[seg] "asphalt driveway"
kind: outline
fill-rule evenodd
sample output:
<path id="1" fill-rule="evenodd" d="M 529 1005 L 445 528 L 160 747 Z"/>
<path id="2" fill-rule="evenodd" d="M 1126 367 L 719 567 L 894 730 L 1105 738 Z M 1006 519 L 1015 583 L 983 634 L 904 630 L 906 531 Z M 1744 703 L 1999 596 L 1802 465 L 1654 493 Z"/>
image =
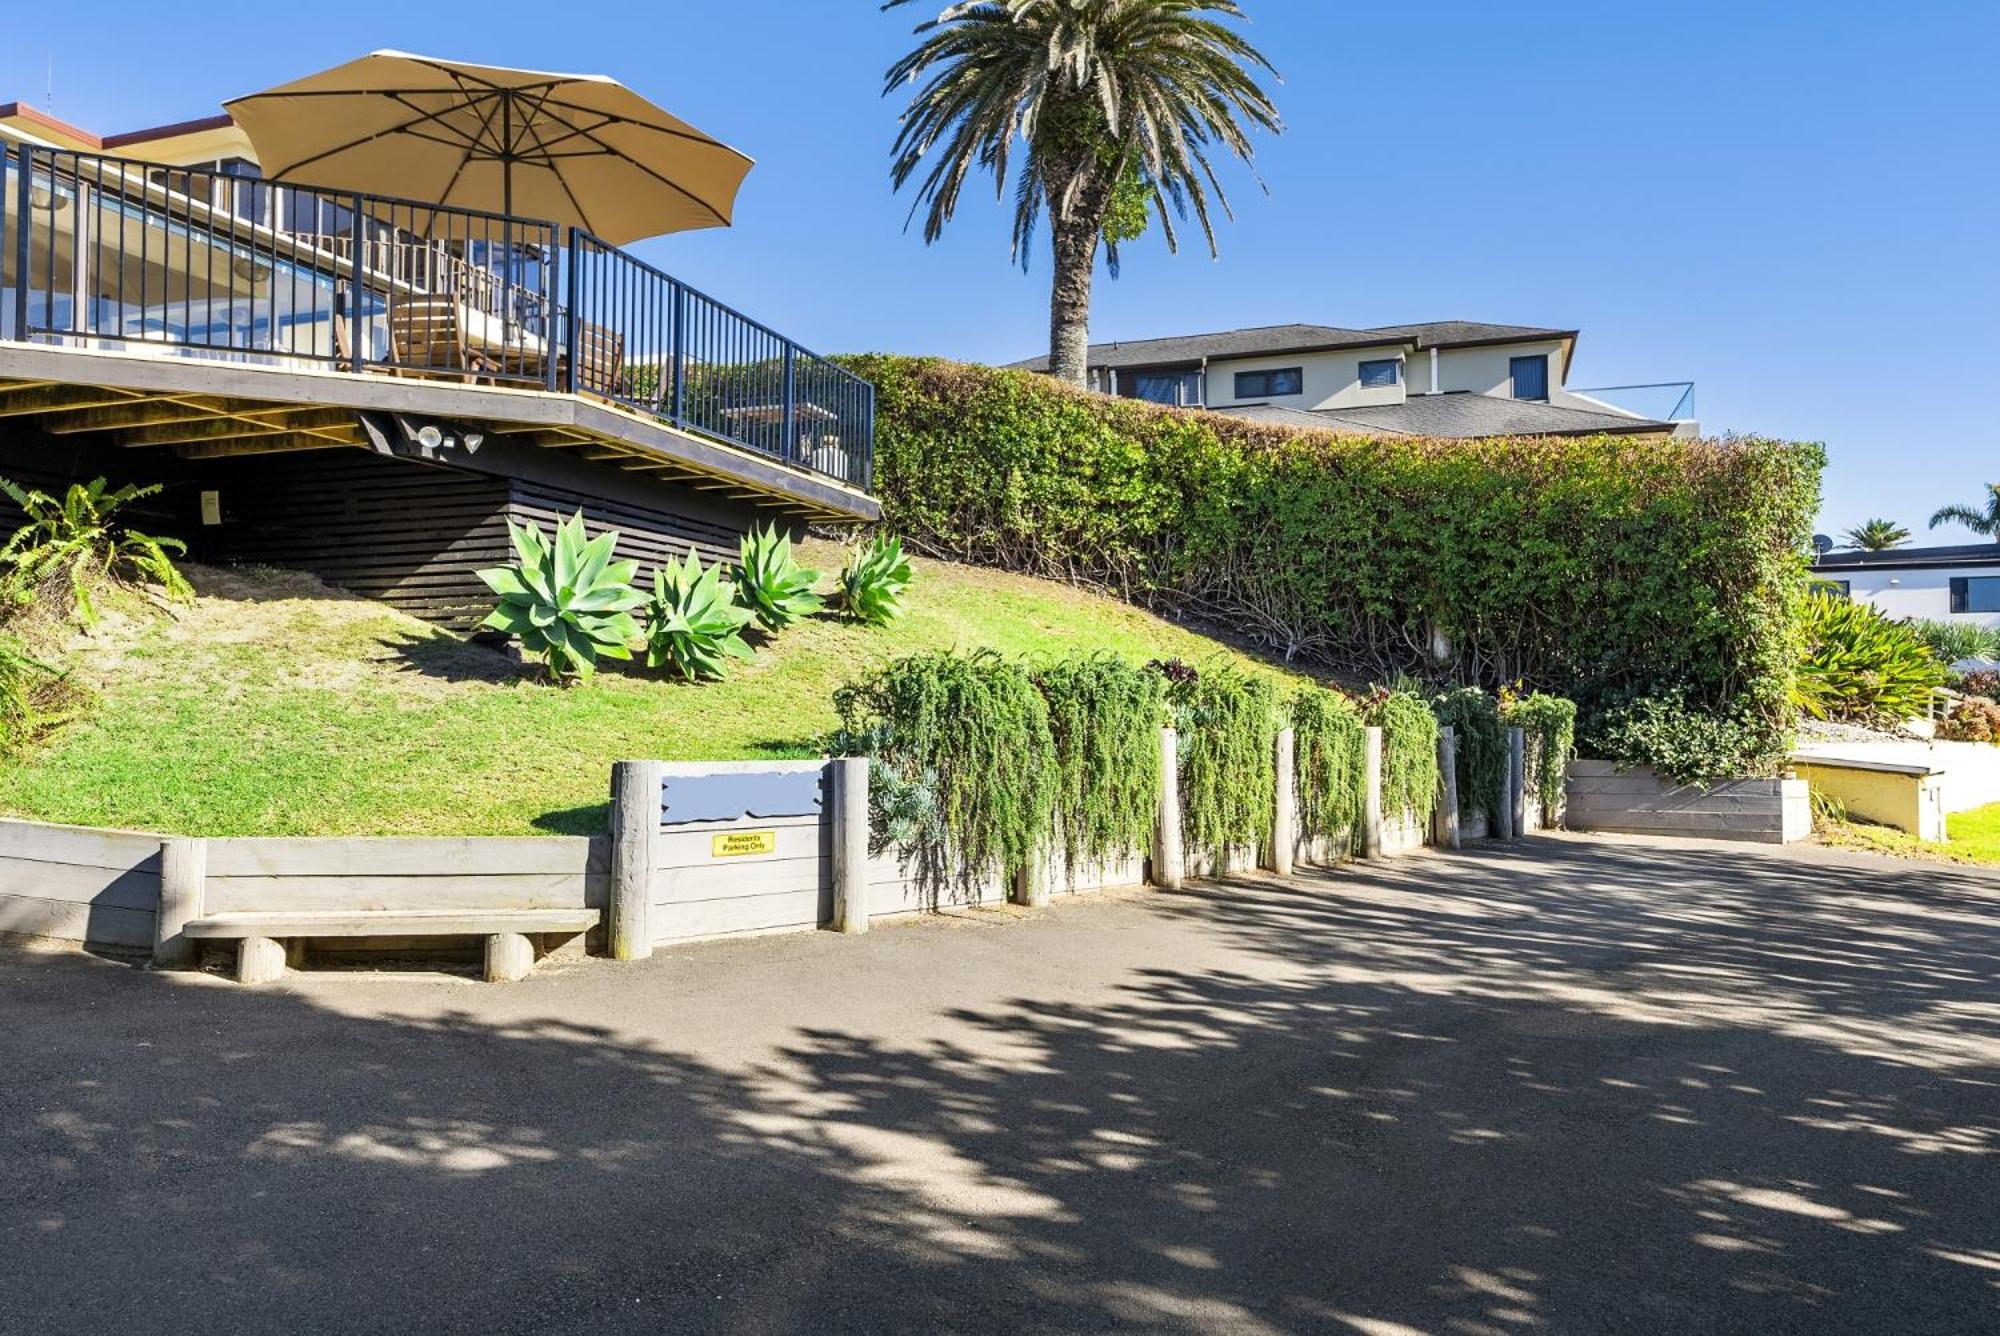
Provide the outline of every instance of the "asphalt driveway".
<path id="1" fill-rule="evenodd" d="M 2000 1325 L 2000 877 L 1956 868 L 1699 845 L 1547 837 L 1519 848 L 1176 894 L 1134 893 L 882 927 L 863 940 L 816 933 L 675 950 L 636 967 L 591 962 L 504 987 L 426 975 L 305 975 L 262 991 L 76 956 L 0 951 L 0 1331 L 240 1332 L 1148 1329 L 1514 1332 L 1559 1331 L 1963 1332 Z"/>

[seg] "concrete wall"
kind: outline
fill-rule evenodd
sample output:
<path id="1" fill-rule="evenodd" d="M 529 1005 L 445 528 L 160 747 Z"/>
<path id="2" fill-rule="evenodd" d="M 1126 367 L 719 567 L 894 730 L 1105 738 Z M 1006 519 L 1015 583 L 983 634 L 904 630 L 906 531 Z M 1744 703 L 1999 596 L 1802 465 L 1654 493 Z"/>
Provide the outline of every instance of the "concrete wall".
<path id="1" fill-rule="evenodd" d="M 134 832 L 0 820 L 0 934 L 135 950 L 151 950 L 160 896 L 160 837 Z"/>
<path id="2" fill-rule="evenodd" d="M 1797 757 L 1793 768 L 1811 789 L 1839 802 L 1850 817 L 1895 828 L 1922 840 L 1940 842 L 1946 840 L 1946 806 L 1944 794 L 1944 773 L 1927 765 L 1845 760 L 1808 760 Z"/>
<path id="3" fill-rule="evenodd" d="M 2000 566 L 1990 565 L 1910 569 L 1860 568 L 1827 569 L 1818 573 L 1825 579 L 1847 581 L 1851 599 L 1870 604 L 1893 618 L 1922 618 L 1989 627 L 2000 627 L 2000 612 L 1951 614 L 1949 588 L 1952 577 L 2000 578 Z"/>
<path id="4" fill-rule="evenodd" d="M 1746 779 L 1722 781 L 1705 789 L 1671 784 L 1643 766 L 1621 771 L 1610 761 L 1576 760 L 1569 767 L 1566 797 L 1568 826 L 1575 830 L 1665 835 L 1785 844 L 1807 837 L 1811 828 L 1809 791 L 1804 779 Z"/>

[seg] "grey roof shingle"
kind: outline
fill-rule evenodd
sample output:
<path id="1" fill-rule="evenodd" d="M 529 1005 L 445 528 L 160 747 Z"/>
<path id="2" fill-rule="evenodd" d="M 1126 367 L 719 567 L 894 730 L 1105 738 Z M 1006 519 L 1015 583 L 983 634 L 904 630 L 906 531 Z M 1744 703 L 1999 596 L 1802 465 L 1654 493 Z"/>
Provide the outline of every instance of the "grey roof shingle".
<path id="1" fill-rule="evenodd" d="M 1319 410 L 1298 410 L 1264 404 L 1213 410 L 1279 425 L 1368 434 L 1453 439 L 1470 439 L 1511 436 L 1671 433 L 1672 423 L 1464 392 L 1413 396 L 1399 404 Z"/>
<path id="2" fill-rule="evenodd" d="M 1153 339 L 1092 344 L 1088 351 L 1088 364 L 1093 367 L 1129 367 L 1167 365 L 1213 359 L 1284 354 L 1347 348 L 1407 346 L 1417 350 L 1536 339 L 1573 338 L 1577 331 L 1453 320 L 1358 329 L 1309 324 L 1286 324 Z M 1045 372 L 1050 359 L 1045 355 L 1008 364 L 1013 368 Z"/>

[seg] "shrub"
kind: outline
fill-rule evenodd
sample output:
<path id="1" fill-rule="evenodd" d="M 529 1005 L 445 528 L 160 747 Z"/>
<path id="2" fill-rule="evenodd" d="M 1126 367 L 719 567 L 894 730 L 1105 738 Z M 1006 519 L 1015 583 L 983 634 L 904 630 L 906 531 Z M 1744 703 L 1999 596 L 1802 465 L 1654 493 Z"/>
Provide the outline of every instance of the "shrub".
<path id="1" fill-rule="evenodd" d="M 1294 730 L 1296 765 L 1295 781 L 1300 835 L 1310 838 L 1336 838 L 1346 834 L 1352 848 L 1358 841 L 1365 808 L 1365 730 L 1357 703 L 1342 692 L 1308 686 L 1292 698 L 1290 719 Z"/>
<path id="2" fill-rule="evenodd" d="M 1594 709 L 1665 682 L 1680 684 L 1693 707 L 1750 710 L 1777 725 L 1788 715 L 1799 603 L 1823 450 L 1756 439 L 1709 442 L 1621 438 L 1447 441 L 1342 437 L 1074 392 L 1034 374 L 883 355 L 851 361 L 878 388 L 877 483 L 887 521 L 915 550 L 1102 586 L 1169 611 L 1200 612 L 1282 652 L 1373 676 L 1403 669 L 1558 692 Z M 1433 639 L 1449 648 L 1441 664 L 1426 662 Z"/>
<path id="3" fill-rule="evenodd" d="M 176 539 L 149 535 L 127 527 L 116 515 L 130 503 L 159 493 L 160 485 L 129 485 L 111 491 L 101 476 L 86 484 L 71 484 L 60 501 L 46 493 L 0 479 L 0 490 L 24 512 L 28 521 L 0 549 L 0 569 L 5 571 L 9 599 L 17 604 L 32 600 L 40 589 L 60 587 L 71 611 L 85 627 L 96 623 L 98 615 L 91 595 L 95 587 L 106 579 L 143 586 L 156 586 L 169 601 L 191 602 L 194 592 L 168 555 L 185 553 L 185 545 Z"/>
<path id="4" fill-rule="evenodd" d="M 1165 674 L 1168 700 L 1179 736 L 1178 755 L 1184 846 L 1190 854 L 1205 851 L 1220 864 L 1232 848 L 1250 846 L 1261 849 L 1270 837 L 1274 814 L 1275 756 L 1279 695 L 1274 682 L 1220 664 L 1191 673 L 1184 665 L 1173 665 L 1173 671 Z"/>
<path id="5" fill-rule="evenodd" d="M 898 843 L 915 861 L 919 884 L 934 888 L 951 881 L 967 885 L 983 872 L 1005 872 L 1027 865 L 1046 848 L 1056 802 L 1057 766 L 1047 704 L 1025 670 L 987 650 L 972 655 L 926 654 L 896 659 L 872 676 L 838 689 L 834 699 L 842 724 L 829 745 L 838 754 L 871 756 L 871 792 L 876 773 L 884 779 L 885 798 L 870 803 L 878 847 L 898 814 L 925 813 L 921 820 L 903 820 Z"/>
<path id="6" fill-rule="evenodd" d="M 751 611 L 764 630 L 776 632 L 822 609 L 823 601 L 813 590 L 820 573 L 800 567 L 793 558 L 791 537 L 779 533 L 774 523 L 754 528 L 740 539 L 739 562 L 734 569 L 735 599 Z"/>
<path id="7" fill-rule="evenodd" d="M 559 524 L 551 543 L 536 524 L 508 525 L 517 558 L 515 565 L 476 572 L 501 600 L 481 625 L 518 637 L 525 652 L 540 657 L 557 682 L 589 678 L 599 657 L 628 660 L 641 632 L 631 613 L 644 599 L 631 585 L 638 563 L 612 560 L 618 536 L 614 530 L 588 539 L 581 511 Z"/>
<path id="8" fill-rule="evenodd" d="M 1034 671 L 1034 680 L 1045 701 L 1053 749 L 1055 837 L 1072 879 L 1081 865 L 1150 847 L 1161 787 L 1160 729 L 1164 716 L 1164 679 L 1111 654 L 1045 664 Z"/>
<path id="9" fill-rule="evenodd" d="M 1575 753 L 1577 707 L 1572 701 L 1540 692 L 1521 697 L 1506 697 L 1501 704 L 1502 723 L 1524 730 L 1526 782 L 1534 783 L 1543 812 L 1552 815 L 1562 802 L 1569 763 Z"/>
<path id="10" fill-rule="evenodd" d="M 1933 652 L 1910 626 L 1890 619 L 1869 605 L 1815 591 L 1804 600 L 1804 645 L 1796 680 L 1795 696 L 1800 707 L 1815 718 L 1886 722 L 1902 721 L 1924 716 L 1933 692 L 1944 683 L 1945 670 Z"/>
<path id="11" fill-rule="evenodd" d="M 1941 661 L 1947 665 L 1966 659 L 2000 659 L 2000 631 L 1970 623 L 1960 623 L 1931 619 L 1911 619 L 1906 623 L 1915 634 L 1926 643 Z"/>
<path id="12" fill-rule="evenodd" d="M 871 625 L 885 625 L 903 615 L 901 599 L 912 581 L 912 571 L 899 539 L 882 531 L 854 552 L 841 574 L 839 598 L 842 610 L 851 618 Z"/>
<path id="13" fill-rule="evenodd" d="M 754 615 L 753 610 L 738 603 L 722 587 L 720 561 L 704 569 L 692 546 L 683 562 L 666 561 L 656 568 L 653 595 L 648 604 L 645 634 L 649 667 L 672 670 L 688 680 L 721 678 L 728 658 L 747 660 L 755 655 L 740 633 Z"/>
<path id="14" fill-rule="evenodd" d="M 2000 670 L 1978 670 L 1956 675 L 1952 683 L 1954 689 L 1965 695 L 2000 700 Z"/>
<path id="15" fill-rule="evenodd" d="M 1683 692 L 1671 690 L 1636 697 L 1603 710 L 1593 721 L 1583 740 L 1590 754 L 1624 767 L 1649 766 L 1674 783 L 1704 786 L 1725 778 L 1767 776 L 1775 773 L 1788 750 L 1786 734 L 1751 712 L 1718 713 L 1690 707 Z"/>
<path id="16" fill-rule="evenodd" d="M 1377 689 L 1365 699 L 1361 708 L 1366 722 L 1383 730 L 1382 809 L 1386 819 L 1397 820 L 1406 812 L 1420 823 L 1428 821 L 1435 807 L 1439 778 L 1437 759 L 1438 723 L 1428 703 L 1415 691 L 1403 688 Z"/>
<path id="17" fill-rule="evenodd" d="M 1450 725 L 1455 731 L 1455 772 L 1461 810 L 1467 817 L 1482 813 L 1493 819 L 1504 797 L 1509 761 L 1507 745 L 1498 702 L 1494 697 L 1476 687 L 1460 687 L 1439 695 L 1433 703 L 1433 711 L 1440 725 Z"/>
<path id="18" fill-rule="evenodd" d="M 1941 740 L 1978 742 L 2000 742 L 2000 704 L 1989 698 L 1973 696 L 1954 702 L 1946 716 L 1938 725 L 1936 736 Z"/>

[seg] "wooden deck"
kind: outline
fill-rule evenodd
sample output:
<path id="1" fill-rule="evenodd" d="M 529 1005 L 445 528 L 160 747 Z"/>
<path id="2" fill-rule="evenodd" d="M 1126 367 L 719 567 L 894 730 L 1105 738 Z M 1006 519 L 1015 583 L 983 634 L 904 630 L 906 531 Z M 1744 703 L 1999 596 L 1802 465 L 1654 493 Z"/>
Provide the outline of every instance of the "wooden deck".
<path id="1" fill-rule="evenodd" d="M 311 451 L 373 449 L 359 415 L 377 413 L 452 424 L 724 496 L 802 520 L 869 523 L 880 517 L 879 503 L 867 493 L 820 474 L 674 428 L 649 417 L 586 395 L 369 373 L 355 374 L 273 360 L 267 363 L 142 350 L 0 342 L 0 425 L 17 420 L 51 436 L 165 451 L 184 461 Z"/>

